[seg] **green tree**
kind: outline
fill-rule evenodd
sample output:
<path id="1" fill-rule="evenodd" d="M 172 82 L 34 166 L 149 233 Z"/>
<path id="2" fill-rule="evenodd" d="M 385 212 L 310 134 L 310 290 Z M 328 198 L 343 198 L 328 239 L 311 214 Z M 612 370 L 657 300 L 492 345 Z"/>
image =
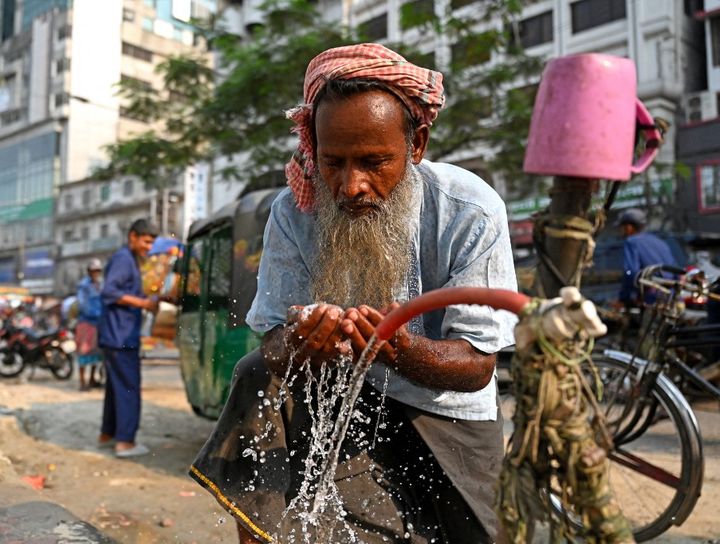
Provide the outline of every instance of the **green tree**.
<path id="1" fill-rule="evenodd" d="M 211 69 L 201 56 L 182 56 L 170 58 L 157 67 L 165 83 L 162 93 L 129 79 L 120 82 L 119 93 L 127 102 L 127 114 L 156 128 L 109 146 L 110 163 L 97 174 L 107 178 L 119 175 L 136 175 L 149 187 L 160 188 L 190 164 L 220 156 L 240 155 L 243 160 L 216 172 L 228 179 L 236 179 L 260 186 L 283 168 L 296 142 L 283 111 L 301 101 L 304 72 L 309 60 L 327 48 L 366 41 L 362 28 L 354 31 L 319 17 L 316 5 L 307 0 L 271 1 L 264 5 L 265 24 L 256 28 L 248 40 L 217 27 L 202 30 L 218 59 L 218 67 Z M 493 150 L 486 159 L 486 170 L 514 179 L 520 170 L 532 103 L 531 92 L 507 92 L 538 75 L 540 63 L 513 46 L 512 22 L 521 8 L 518 1 L 487 0 L 473 4 L 472 17 L 460 18 L 434 12 L 432 0 L 418 0 L 404 5 L 400 16 L 403 29 L 420 28 L 424 43 L 446 35 L 454 45 L 450 65 L 442 66 L 448 101 L 433 130 L 429 154 L 432 159 L 447 159 L 483 143 Z M 435 67 L 434 54 L 421 53 L 420 43 L 388 44 L 422 66 Z M 492 19 L 504 24 L 488 29 L 481 25 Z M 487 63 L 490 58 L 501 56 L 502 62 Z"/>

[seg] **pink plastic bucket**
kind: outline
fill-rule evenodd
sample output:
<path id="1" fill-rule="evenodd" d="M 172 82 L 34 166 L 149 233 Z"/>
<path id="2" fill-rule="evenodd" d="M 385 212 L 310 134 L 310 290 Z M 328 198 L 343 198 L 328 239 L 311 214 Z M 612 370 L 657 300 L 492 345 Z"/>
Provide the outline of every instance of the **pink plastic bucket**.
<path id="1" fill-rule="evenodd" d="M 601 54 L 579 54 L 551 60 L 544 71 L 535 102 L 523 169 L 529 173 L 546 175 L 617 180 L 629 180 L 632 174 L 644 171 L 651 163 L 657 153 L 661 137 L 650 114 L 636 96 L 635 64 L 629 59 Z M 644 153 L 633 162 L 634 144 L 636 124 L 643 127 L 646 143 Z"/>

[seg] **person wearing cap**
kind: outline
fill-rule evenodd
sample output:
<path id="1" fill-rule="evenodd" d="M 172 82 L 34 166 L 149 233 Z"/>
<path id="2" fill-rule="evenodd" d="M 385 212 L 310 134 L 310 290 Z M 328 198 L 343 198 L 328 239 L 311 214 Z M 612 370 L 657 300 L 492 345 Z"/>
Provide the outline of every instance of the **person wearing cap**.
<path id="1" fill-rule="evenodd" d="M 100 293 L 102 286 L 102 265 L 99 259 L 92 259 L 87 265 L 87 275 L 78 283 L 77 298 L 78 312 L 77 323 L 75 327 L 75 338 L 77 346 L 79 373 L 79 386 L 81 391 L 86 391 L 99 385 L 95 380 L 96 365 L 102 364 L 102 354 L 98 346 L 97 337 L 97 328 L 102 311 L 102 305 Z M 89 383 L 86 380 L 85 371 L 89 365 L 90 369 Z"/>
<path id="2" fill-rule="evenodd" d="M 147 454 L 149 449 L 135 441 L 140 419 L 141 400 L 140 349 L 140 332 L 142 321 L 142 310 L 157 312 L 158 301 L 143 294 L 139 262 L 147 256 L 159 232 L 156 226 L 144 219 L 138 219 L 130 227 L 126 244 L 110 257 L 105 269 L 105 278 L 101 293 L 102 311 L 98 328 L 98 342 L 105 352 L 106 382 L 101 432 L 98 441 L 100 446 L 114 445 L 116 457 L 131 457 Z"/>
<path id="3" fill-rule="evenodd" d="M 312 536 L 301 536 L 303 517 L 286 508 L 303 504 L 303 477 L 314 469 L 307 456 L 316 423 L 315 401 L 305 397 L 303 365 L 316 370 L 345 357 L 356 361 L 382 317 L 398 303 L 437 288 L 459 285 L 517 289 L 504 202 L 482 179 L 459 167 L 424 160 L 431 125 L 443 104 L 442 74 L 409 63 L 402 56 L 378 44 L 362 44 L 326 50 L 310 62 L 305 76 L 304 103 L 288 112 L 300 145 L 285 169 L 289 187 L 275 199 L 266 228 L 256 296 L 247 317 L 248 326 L 264 336 L 260 351 L 252 352 L 237 364 L 228 401 L 211 437 L 198 455 L 189 473 L 237 519 L 240 542 L 312 542 Z M 344 512 L 331 542 L 484 543 L 496 540 L 497 520 L 494 510 L 494 487 L 503 456 L 502 419 L 498 409 L 494 353 L 513 342 L 514 316 L 484 307 L 463 305 L 429 313 L 401 328 L 370 367 L 334 476 Z"/>
<path id="4" fill-rule="evenodd" d="M 624 270 L 619 298 L 619 306 L 633 306 L 643 302 L 638 299 L 639 292 L 636 282 L 637 275 L 645 267 L 659 264 L 664 265 L 677 266 L 677 263 L 667 243 L 658 237 L 645 231 L 647 220 L 645 211 L 635 208 L 631 208 L 623 212 L 616 223 L 619 228 L 624 239 L 623 252 L 623 264 Z"/>

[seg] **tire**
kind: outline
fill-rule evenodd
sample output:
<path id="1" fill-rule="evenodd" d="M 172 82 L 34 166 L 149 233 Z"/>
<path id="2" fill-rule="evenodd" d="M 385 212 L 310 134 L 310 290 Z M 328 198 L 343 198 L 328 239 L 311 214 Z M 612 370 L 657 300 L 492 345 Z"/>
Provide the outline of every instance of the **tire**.
<path id="1" fill-rule="evenodd" d="M 594 355 L 593 359 L 604 390 L 601 408 L 609 410 L 608 423 L 615 442 L 615 449 L 610 452 L 611 466 L 610 482 L 620 507 L 630 523 L 637 543 L 655 538 L 674 525 L 681 525 L 692 511 L 700 495 L 704 468 L 701 437 L 696 419 L 687 401 L 667 377 L 661 374 L 646 394 L 642 403 L 630 394 L 638 385 L 637 367 L 618 357 Z M 500 395 L 506 434 L 512 431 L 511 415 L 515 404 L 511 395 Z M 567 520 L 577 528 L 581 528 L 578 518 L 563 511 L 559 499 L 551 493 L 551 503 L 557 518 Z M 637 471 L 643 467 L 660 469 L 655 478 Z M 589 383 L 594 384 L 594 377 L 588 368 L 587 374 Z M 658 481 L 661 474 L 671 485 Z M 641 416 L 631 425 L 634 413 Z"/>
<path id="2" fill-rule="evenodd" d="M 9 378 L 17 376 L 22 373 L 25 367 L 25 362 L 20 354 L 12 350 L 3 349 L 0 353 L 0 377 Z"/>
<path id="3" fill-rule="evenodd" d="M 48 364 L 51 371 L 56 378 L 60 380 L 66 380 L 70 379 L 73 373 L 73 360 L 71 356 L 61 349 L 57 348 L 49 350 L 49 359 Z"/>

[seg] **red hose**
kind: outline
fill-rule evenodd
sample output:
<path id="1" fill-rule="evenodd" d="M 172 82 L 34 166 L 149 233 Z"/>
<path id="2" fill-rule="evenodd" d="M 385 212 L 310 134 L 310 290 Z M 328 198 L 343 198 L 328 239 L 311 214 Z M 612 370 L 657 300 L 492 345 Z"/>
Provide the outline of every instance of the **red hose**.
<path id="1" fill-rule="evenodd" d="M 415 316 L 451 305 L 462 304 L 471 304 L 486 305 L 496 309 L 506 310 L 518 314 L 526 304 L 530 301 L 530 297 L 517 292 L 501 289 L 466 287 L 451 287 L 431 291 L 410 300 L 388 314 L 378 325 L 375 330 L 375 336 L 380 340 L 386 341 L 393 335 L 398 328 Z"/>

